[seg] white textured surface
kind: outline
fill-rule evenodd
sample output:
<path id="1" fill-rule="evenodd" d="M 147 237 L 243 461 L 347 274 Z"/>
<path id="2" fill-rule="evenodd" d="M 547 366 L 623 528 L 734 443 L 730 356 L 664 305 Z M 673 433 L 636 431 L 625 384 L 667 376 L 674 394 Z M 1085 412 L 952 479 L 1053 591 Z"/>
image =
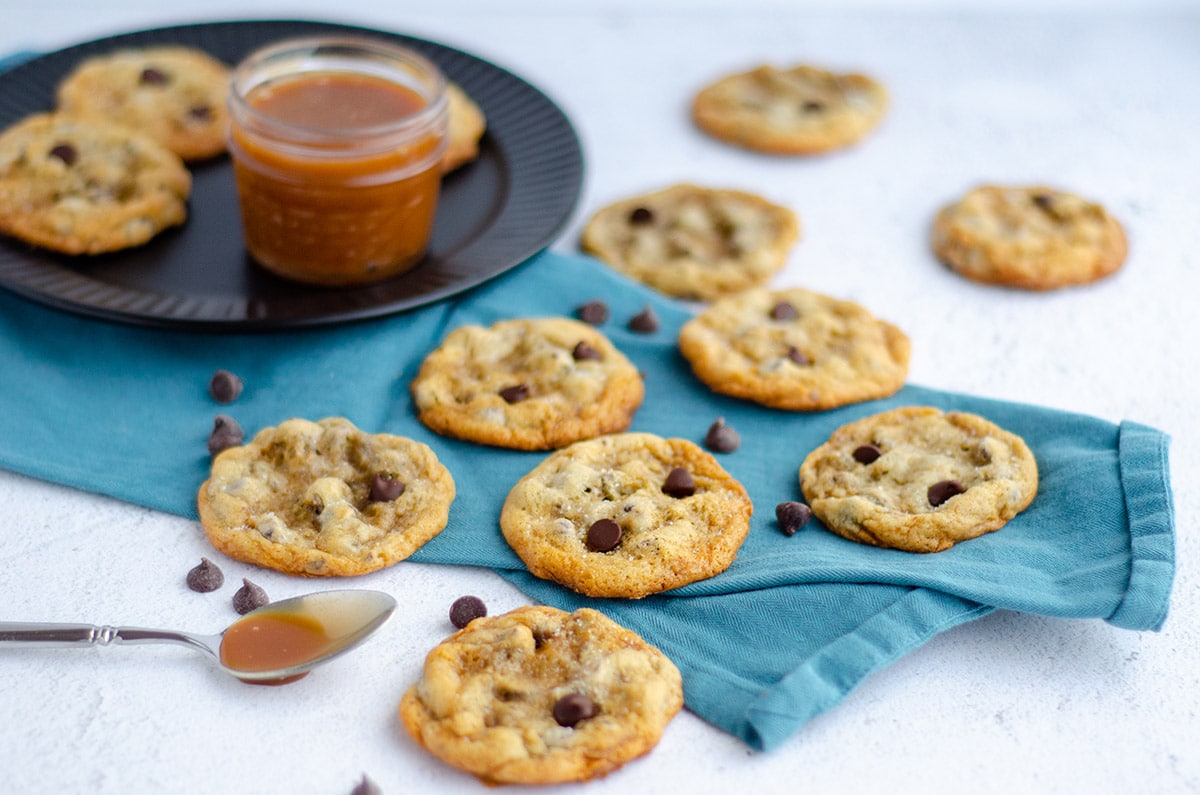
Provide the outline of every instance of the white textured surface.
<path id="1" fill-rule="evenodd" d="M 1162 633 L 1133 633 L 1092 621 L 1065 621 L 1002 612 L 947 633 L 880 673 L 773 753 L 756 754 L 685 712 L 650 756 L 587 788 L 589 792 L 685 791 L 1170 793 L 1200 791 L 1200 676 L 1196 569 L 1200 432 L 1195 318 L 1200 284 L 1200 17 L 1184 3 L 1133 4 L 1099 15 L 1075 11 L 1080 3 L 1035 4 L 1040 12 L 995 14 L 990 3 L 913 2 L 910 14 L 862 1 L 838 10 L 807 10 L 804 3 L 658 2 L 560 3 L 530 0 L 512 4 L 443 0 L 422 13 L 381 1 L 258 3 L 141 0 L 118 4 L 4 3 L 0 50 L 57 47 L 109 33 L 183 21 L 284 16 L 333 19 L 424 35 L 487 57 L 541 86 L 574 119 L 586 149 L 587 180 L 576 218 L 556 248 L 573 251 L 581 224 L 600 203 L 678 180 L 752 189 L 798 210 L 806 232 L 779 284 L 798 284 L 858 300 L 910 332 L 914 342 L 912 382 L 1151 424 L 1172 433 L 1179 565 L 1170 617 Z M 526 599 L 487 571 L 403 564 L 354 583 L 396 593 L 402 610 L 364 650 L 286 688 L 251 688 L 227 679 L 188 650 L 166 647 L 0 652 L 0 793 L 97 792 L 344 793 L 366 772 L 387 792 L 480 792 L 484 788 L 413 747 L 394 718 L 394 707 L 430 647 L 446 633 L 448 604 L 461 593 L 477 593 L 498 613 Z M 0 617 L 17 620 L 73 620 L 215 630 L 232 616 L 225 599 L 187 592 L 182 575 L 208 548 L 196 524 L 0 471 L 0 503 L 7 509 L 0 544 Z M 1124 272 L 1095 287 L 1038 295 L 971 286 L 935 264 L 926 247 L 927 222 L 938 205 L 978 181 L 1046 180 L 1097 198 L 1127 223 L 1132 253 Z M 881 130 L 857 149 L 814 160 L 767 159 L 715 144 L 690 128 L 685 112 L 691 93 L 717 75 L 767 60 L 862 68 L 888 84 L 894 105 Z M 218 558 L 231 583 L 249 574 L 277 599 L 312 585 Z"/>

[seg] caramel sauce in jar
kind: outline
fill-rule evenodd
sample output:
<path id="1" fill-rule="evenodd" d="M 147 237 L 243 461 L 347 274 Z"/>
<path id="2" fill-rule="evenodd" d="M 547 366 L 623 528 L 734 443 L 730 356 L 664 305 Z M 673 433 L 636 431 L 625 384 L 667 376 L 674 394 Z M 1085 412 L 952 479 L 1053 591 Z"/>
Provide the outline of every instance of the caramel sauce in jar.
<path id="1" fill-rule="evenodd" d="M 344 286 L 379 282 L 408 270 L 423 258 L 431 234 L 440 186 L 440 161 L 447 140 L 447 111 L 444 78 L 432 63 L 411 50 L 373 39 L 339 38 L 286 41 L 253 53 L 234 70 L 230 99 L 231 121 L 229 139 L 247 248 L 255 261 L 278 276 L 315 285 Z"/>

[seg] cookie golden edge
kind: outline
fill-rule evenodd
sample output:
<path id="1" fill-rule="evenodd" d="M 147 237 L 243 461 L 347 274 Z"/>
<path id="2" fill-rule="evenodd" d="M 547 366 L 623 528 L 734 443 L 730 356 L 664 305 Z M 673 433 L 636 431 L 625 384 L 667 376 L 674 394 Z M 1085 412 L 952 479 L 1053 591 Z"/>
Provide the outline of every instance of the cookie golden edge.
<path id="1" fill-rule="evenodd" d="M 529 624 L 539 620 L 564 622 L 583 615 L 608 627 L 606 632 L 613 646 L 634 650 L 650 659 L 657 669 L 663 692 L 656 703 L 643 703 L 644 720 L 625 728 L 615 739 L 574 752 L 558 753 L 549 758 L 521 757 L 499 760 L 487 744 L 477 737 L 459 738 L 434 714 L 421 695 L 421 679 L 404 692 L 397 710 L 401 724 L 412 739 L 421 747 L 448 765 L 473 775 L 486 785 L 539 785 L 581 782 L 603 777 L 648 754 L 656 747 L 670 722 L 683 707 L 682 676 L 665 654 L 633 632 L 593 609 L 583 607 L 571 614 L 549 606 L 525 606 L 494 617 L 478 618 L 442 642 L 428 654 L 422 674 L 439 651 L 485 627 L 503 622 Z M 526 727 L 516 726 L 513 730 L 521 733 Z"/>
<path id="2" fill-rule="evenodd" d="M 580 238 L 580 248 L 621 273 L 666 295 L 687 300 L 713 301 L 744 290 L 765 285 L 785 266 L 790 252 L 802 236 L 800 219 L 794 211 L 751 192 L 727 188 L 712 188 L 689 183 L 680 183 L 657 190 L 645 192 L 614 201 L 595 211 L 585 225 Z M 761 215 L 770 218 L 776 229 L 773 239 L 755 248 L 755 253 L 770 262 L 768 266 L 755 270 L 731 261 L 717 269 L 710 278 L 687 278 L 671 268 L 641 268 L 627 261 L 607 233 L 616 216 L 627 216 L 638 207 L 678 201 L 692 195 L 717 199 L 728 197 L 754 207 Z"/>
<path id="3" fill-rule="evenodd" d="M 105 121 L 56 112 L 29 115 L 0 133 L 0 232 L 38 247 L 74 256 L 104 254 L 142 246 L 167 229 L 184 224 L 193 180 L 182 159 L 153 139 Z M 22 138 L 36 137 L 23 145 L 37 144 L 36 138 L 50 136 L 56 141 L 65 137 L 55 133 L 68 128 L 77 133 L 101 137 L 114 144 L 133 145 L 156 161 L 154 190 L 146 190 L 137 199 L 80 215 L 83 225 L 77 230 L 67 231 L 56 229 L 48 218 L 49 211 L 31 207 L 24 183 L 34 177 L 14 178 L 7 171 L 5 148 L 18 145 Z"/>
<path id="4" fill-rule="evenodd" d="M 487 329 L 504 324 L 570 323 L 583 340 L 619 364 L 617 370 L 612 373 L 599 397 L 573 414 L 542 415 L 546 421 L 533 428 L 518 428 L 479 419 L 458 404 L 446 403 L 428 403 L 419 396 L 423 383 L 436 377 L 445 364 L 442 360 L 446 338 L 427 354 L 410 385 L 410 393 L 416 406 L 418 421 L 440 435 L 489 446 L 526 451 L 542 451 L 558 449 L 581 440 L 626 430 L 644 401 L 645 389 L 643 378 L 634 365 L 601 331 L 569 318 L 548 317 L 544 318 L 519 318 L 497 322 Z M 506 410 L 503 399 L 496 396 L 491 402 L 496 409 Z"/>
<path id="5" fill-rule="evenodd" d="M 506 541 L 531 573 L 540 578 L 552 581 L 583 595 L 596 598 L 639 599 L 717 576 L 731 567 L 749 532 L 753 505 L 746 488 L 713 457 L 690 440 L 660 437 L 650 433 L 621 433 L 579 442 L 549 455 L 513 485 L 501 509 L 500 527 Z M 553 457 L 577 456 L 602 445 L 631 446 L 642 442 L 667 458 L 667 470 L 679 465 L 687 469 L 699 485 L 708 483 L 707 493 L 715 495 L 705 512 L 722 529 L 714 544 L 693 550 L 690 556 L 662 561 L 657 568 L 636 567 L 605 556 L 609 553 L 588 551 L 582 542 L 565 549 L 548 543 L 538 528 L 553 518 L 532 513 L 524 491 L 543 477 Z M 599 561 L 604 565 L 587 565 Z"/>
<path id="6" fill-rule="evenodd" d="M 806 457 L 799 470 L 799 482 L 806 501 L 816 517 L 832 532 L 849 540 L 866 545 L 917 553 L 935 553 L 998 530 L 1031 505 L 1039 490 L 1039 472 L 1036 458 L 1023 438 L 979 415 L 960 411 L 946 411 L 926 406 L 911 406 L 897 408 L 859 419 L 837 428 L 829 439 Z M 1020 492 L 1007 500 L 993 488 L 988 490 L 990 499 L 984 515 L 971 518 L 966 514 L 956 514 L 953 499 L 936 510 L 951 514 L 949 521 L 932 520 L 937 514 L 889 514 L 881 511 L 863 518 L 852 517 L 842 509 L 844 498 L 826 497 L 813 491 L 817 468 L 827 463 L 832 453 L 851 442 L 866 443 L 870 438 L 862 431 L 888 418 L 917 418 L 940 415 L 975 436 L 997 435 L 1013 447 L 1020 463 Z"/>
<path id="7" fill-rule="evenodd" d="M 782 386 L 776 387 L 760 378 L 733 374 L 719 364 L 710 343 L 700 331 L 702 325 L 701 314 L 690 319 L 681 327 L 677 342 L 680 352 L 697 378 L 714 392 L 783 411 L 808 412 L 822 411 L 865 401 L 889 397 L 899 391 L 906 383 L 911 355 L 911 339 L 902 329 L 862 308 L 881 332 L 886 350 L 895 368 L 894 376 L 874 380 L 864 377 L 841 383 L 824 383 L 818 393 Z M 768 291 L 771 295 L 786 296 L 786 289 Z M 845 300 L 822 295 L 827 300 L 840 302 Z"/>
<path id="8" fill-rule="evenodd" d="M 420 506 L 420 512 L 413 524 L 385 529 L 386 534 L 408 534 L 403 543 L 386 545 L 384 549 L 368 558 L 345 556 L 311 547 L 275 542 L 264 537 L 253 525 L 261 506 L 247 505 L 228 518 L 214 504 L 214 498 L 221 485 L 214 474 L 204 481 L 197 491 L 197 508 L 202 529 L 211 546 L 233 559 L 284 573 L 308 577 L 346 577 L 362 575 L 393 566 L 405 559 L 444 530 L 449 520 L 449 512 L 456 495 L 455 483 L 449 470 L 440 462 L 432 449 L 417 441 L 388 434 L 371 434 L 353 428 L 365 437 L 388 437 L 402 440 L 411 452 L 421 456 L 432 491 L 440 496 Z M 269 439 L 280 426 L 263 428 L 249 443 L 221 451 L 213 460 L 214 471 L 222 456 L 240 455 Z M 313 423 L 319 425 L 335 422 L 350 423 L 342 418 L 326 418 Z"/>
<path id="9" fill-rule="evenodd" d="M 783 68 L 765 64 L 746 71 L 728 74 L 701 88 L 693 99 L 690 112 L 693 123 L 700 129 L 717 140 L 749 150 L 771 155 L 790 156 L 822 155 L 858 144 L 881 124 L 890 106 L 890 96 L 885 86 L 873 77 L 859 72 L 837 72 L 806 64 Z M 761 122 L 741 119 L 728 113 L 715 99 L 726 87 L 765 71 L 789 71 L 801 68 L 813 70 L 851 84 L 869 94 L 876 105 L 872 111 L 859 114 L 857 121 L 834 132 L 804 135 L 772 130 Z"/>
<path id="10" fill-rule="evenodd" d="M 1018 189 L 1026 192 L 1065 193 L 1060 189 L 1044 185 L 1026 186 L 1003 186 L 990 184 L 977 187 L 957 199 L 942 206 L 935 215 L 930 228 L 930 245 L 937 259 L 958 275 L 976 283 L 1039 292 L 1045 292 L 1094 283 L 1113 275 L 1123 267 L 1128 257 L 1128 238 L 1123 224 L 1104 208 L 1105 241 L 1094 252 L 1086 265 L 1069 269 L 1059 269 L 1034 262 L 1021 262 L 1017 256 L 998 251 L 983 236 L 958 222 L 960 204 L 974 191 Z"/>

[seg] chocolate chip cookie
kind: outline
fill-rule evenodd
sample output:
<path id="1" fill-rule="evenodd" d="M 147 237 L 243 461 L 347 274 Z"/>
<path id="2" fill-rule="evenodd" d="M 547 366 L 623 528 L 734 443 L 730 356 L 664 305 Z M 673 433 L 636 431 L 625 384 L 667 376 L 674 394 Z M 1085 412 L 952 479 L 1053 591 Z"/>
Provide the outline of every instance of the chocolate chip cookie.
<path id="1" fill-rule="evenodd" d="M 976 188 L 938 212 L 933 223 L 932 246 L 937 256 L 957 273 L 977 282 L 1041 291 L 1093 282 L 1114 273 L 1124 264 L 1128 246 L 1122 225 L 1100 205 L 1070 193 L 1045 186 L 1007 187 L 990 185 Z"/>
<path id="2" fill-rule="evenodd" d="M 427 355 L 410 387 L 421 422 L 437 433 L 483 444 L 522 450 L 554 449 L 578 440 L 627 429 L 644 396 L 643 382 L 635 366 L 596 328 L 571 318 L 517 318 L 488 326 L 466 325 L 453 330 L 436 349 Z"/>
<path id="3" fill-rule="evenodd" d="M 187 161 L 203 160 L 224 152 L 228 117 L 226 101 L 231 72 L 225 64 L 197 49 L 179 46 L 164 46 L 139 49 L 126 49 L 90 58 L 79 64 L 58 86 L 57 99 L 59 109 L 76 116 L 102 119 L 127 126 L 153 138 Z"/>
<path id="4" fill-rule="evenodd" d="M 788 254 L 800 236 L 800 224 L 794 212 L 748 192 L 706 188 L 689 184 L 682 184 L 619 201 L 596 212 L 583 231 L 581 246 L 617 270 L 665 294 L 680 298 L 710 301 L 751 287 L 763 285 L 785 265 Z"/>
<path id="5" fill-rule="evenodd" d="M 38 246 L 69 254 L 98 254 L 141 245 L 166 228 L 183 223 L 187 215 L 187 201 L 191 188 L 191 177 L 180 158 L 154 141 L 118 126 L 56 114 L 37 114 L 21 121 L 0 134 L 0 231 Z"/>
<path id="6" fill-rule="evenodd" d="M 697 377 L 714 391 L 780 409 L 800 411 L 822 410 L 860 401 L 888 396 L 899 390 L 907 375 L 910 352 L 910 339 L 895 326 L 877 318 L 860 305 L 799 288 L 778 290 L 754 289 L 716 302 L 681 327 L 678 344 Z"/>
<path id="7" fill-rule="evenodd" d="M 455 493 L 453 478 L 429 447 L 413 440 L 388 434 L 367 434 L 344 418 L 328 418 L 315 422 L 294 418 L 259 432 L 248 444 L 226 449 L 213 460 L 210 477 L 198 490 L 198 509 L 205 533 L 215 547 L 233 558 L 288 573 L 310 576 L 352 576 L 380 569 L 403 560 L 444 529 Z"/>
<path id="8" fill-rule="evenodd" d="M 888 102 L 887 92 L 882 85 L 866 75 L 851 73 L 837 73 L 807 65 L 784 69 L 766 65 L 747 72 L 727 76 L 702 89 L 693 100 L 692 117 L 700 128 L 720 140 L 750 149 L 774 154 L 803 155 L 820 153 L 854 144 L 876 127 L 884 115 Z"/>
<path id="9" fill-rule="evenodd" d="M 799 473 L 801 489 L 814 514 L 832 531 L 852 541 L 914 552 L 939 552 L 955 544 L 999 529 L 1031 503 L 1038 489 L 1038 468 L 1033 454 L 1022 439 L 979 416 L 962 412 L 946 412 L 930 407 L 904 407 L 860 419 L 836 430 L 827 442 L 806 456 Z"/>
<path id="10" fill-rule="evenodd" d="M 688 440 L 665 439 L 649 433 L 623 433 L 583 441 L 552 454 L 519 481 L 507 495 L 499 520 L 505 539 L 535 576 L 552 580 L 587 596 L 638 598 L 718 575 L 731 565 L 748 532 L 752 506 L 745 488 L 718 464 L 713 456 Z"/>
<path id="11" fill-rule="evenodd" d="M 450 765 L 473 774 L 487 784 L 547 784 L 589 780 L 604 775 L 651 751 L 683 704 L 680 672 L 664 654 L 637 635 L 594 610 L 583 608 L 571 614 L 551 607 L 529 606 L 499 616 L 478 618 L 434 648 L 427 656 L 420 680 L 403 695 L 398 711 L 405 728 L 419 744 Z"/>

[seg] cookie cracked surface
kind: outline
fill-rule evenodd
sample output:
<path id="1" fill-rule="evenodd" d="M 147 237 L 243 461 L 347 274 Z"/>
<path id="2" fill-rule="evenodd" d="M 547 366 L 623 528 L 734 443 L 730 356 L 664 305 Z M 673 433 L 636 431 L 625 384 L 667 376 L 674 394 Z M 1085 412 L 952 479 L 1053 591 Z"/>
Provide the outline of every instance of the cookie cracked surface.
<path id="1" fill-rule="evenodd" d="M 860 305 L 799 288 L 777 290 L 755 289 L 714 303 L 682 326 L 677 343 L 696 376 L 713 391 L 780 409 L 802 411 L 822 410 L 860 401 L 888 396 L 899 390 L 907 376 L 911 345 L 908 336 L 891 324 L 877 318 Z"/>
<path id="2" fill-rule="evenodd" d="M 680 671 L 657 649 L 597 611 L 584 608 L 570 614 L 552 607 L 530 606 L 495 617 L 478 618 L 434 648 L 426 658 L 420 680 L 404 694 L 398 710 L 408 734 L 438 758 L 491 784 L 544 784 L 586 780 L 604 775 L 651 750 L 683 703 Z M 592 714 L 567 727 L 555 718 L 556 706 L 564 698 L 581 699 L 592 707 Z"/>
<path id="3" fill-rule="evenodd" d="M 751 193 L 682 184 L 612 203 L 595 213 L 584 229 L 580 246 L 617 270 L 665 294 L 682 298 L 709 301 L 752 287 L 763 285 L 786 264 L 787 255 L 800 236 L 800 224 L 794 212 Z"/>
<path id="4" fill-rule="evenodd" d="M 914 552 L 936 552 L 1000 528 L 1031 503 L 1038 488 L 1037 462 L 1024 440 L 977 415 L 963 412 L 946 412 L 930 407 L 903 407 L 864 418 L 837 429 L 826 442 L 807 456 L 799 471 L 801 489 L 812 511 L 830 530 L 852 541 Z"/>
<path id="5" fill-rule="evenodd" d="M 587 324 L 567 318 L 536 318 L 501 321 L 487 327 L 468 325 L 452 330 L 438 347 L 426 356 L 410 388 L 422 423 L 438 433 L 483 444 L 523 450 L 554 449 L 578 440 L 627 429 L 645 394 L 637 368 L 599 331 Z"/>
<path id="6" fill-rule="evenodd" d="M 976 188 L 938 212 L 933 223 L 932 244 L 935 254 L 954 271 L 973 281 L 1039 291 L 1090 283 L 1112 274 L 1122 266 L 1127 254 L 1127 241 L 1122 225 L 1100 205 L 1070 193 L 1045 186 L 1010 187 L 989 185 Z"/>
<path id="7" fill-rule="evenodd" d="M 885 88 L 867 75 L 852 73 L 840 73 L 805 65 L 785 69 L 764 65 L 750 71 L 727 76 L 702 89 L 695 97 L 692 108 L 693 119 L 700 128 L 720 140 L 754 150 L 775 154 L 803 155 L 820 153 L 854 144 L 877 126 L 886 111 L 888 100 Z"/>
<path id="8" fill-rule="evenodd" d="M 187 161 L 203 160 L 224 152 L 226 131 L 229 121 L 226 101 L 229 89 L 230 71 L 226 65 L 198 49 L 179 46 L 126 49 L 86 59 L 59 84 L 57 96 L 59 110 L 78 116 L 98 119 L 127 126 L 154 139 Z"/>
<path id="9" fill-rule="evenodd" d="M 38 246 L 69 254 L 98 254 L 141 245 L 166 228 L 183 223 L 187 215 L 187 199 L 191 190 L 191 176 L 180 159 L 151 139 L 112 124 L 55 114 L 38 114 L 25 119 L 0 134 L 0 231 Z"/>
<path id="10" fill-rule="evenodd" d="M 388 434 L 367 434 L 344 418 L 329 418 L 314 422 L 296 418 L 262 430 L 249 443 L 222 451 L 213 461 L 210 478 L 198 489 L 198 509 L 205 534 L 216 548 L 236 559 L 289 573 L 311 576 L 352 576 L 378 570 L 403 560 L 444 529 L 455 493 L 454 480 L 430 448 L 420 442 Z"/>
<path id="11" fill-rule="evenodd" d="M 623 433 L 577 443 L 547 457 L 512 488 L 501 511 L 500 523 L 505 539 L 533 574 L 589 596 L 639 598 L 717 575 L 731 565 L 748 532 L 752 505 L 744 487 L 723 469 L 712 455 L 685 439 L 667 439 L 648 433 Z"/>

